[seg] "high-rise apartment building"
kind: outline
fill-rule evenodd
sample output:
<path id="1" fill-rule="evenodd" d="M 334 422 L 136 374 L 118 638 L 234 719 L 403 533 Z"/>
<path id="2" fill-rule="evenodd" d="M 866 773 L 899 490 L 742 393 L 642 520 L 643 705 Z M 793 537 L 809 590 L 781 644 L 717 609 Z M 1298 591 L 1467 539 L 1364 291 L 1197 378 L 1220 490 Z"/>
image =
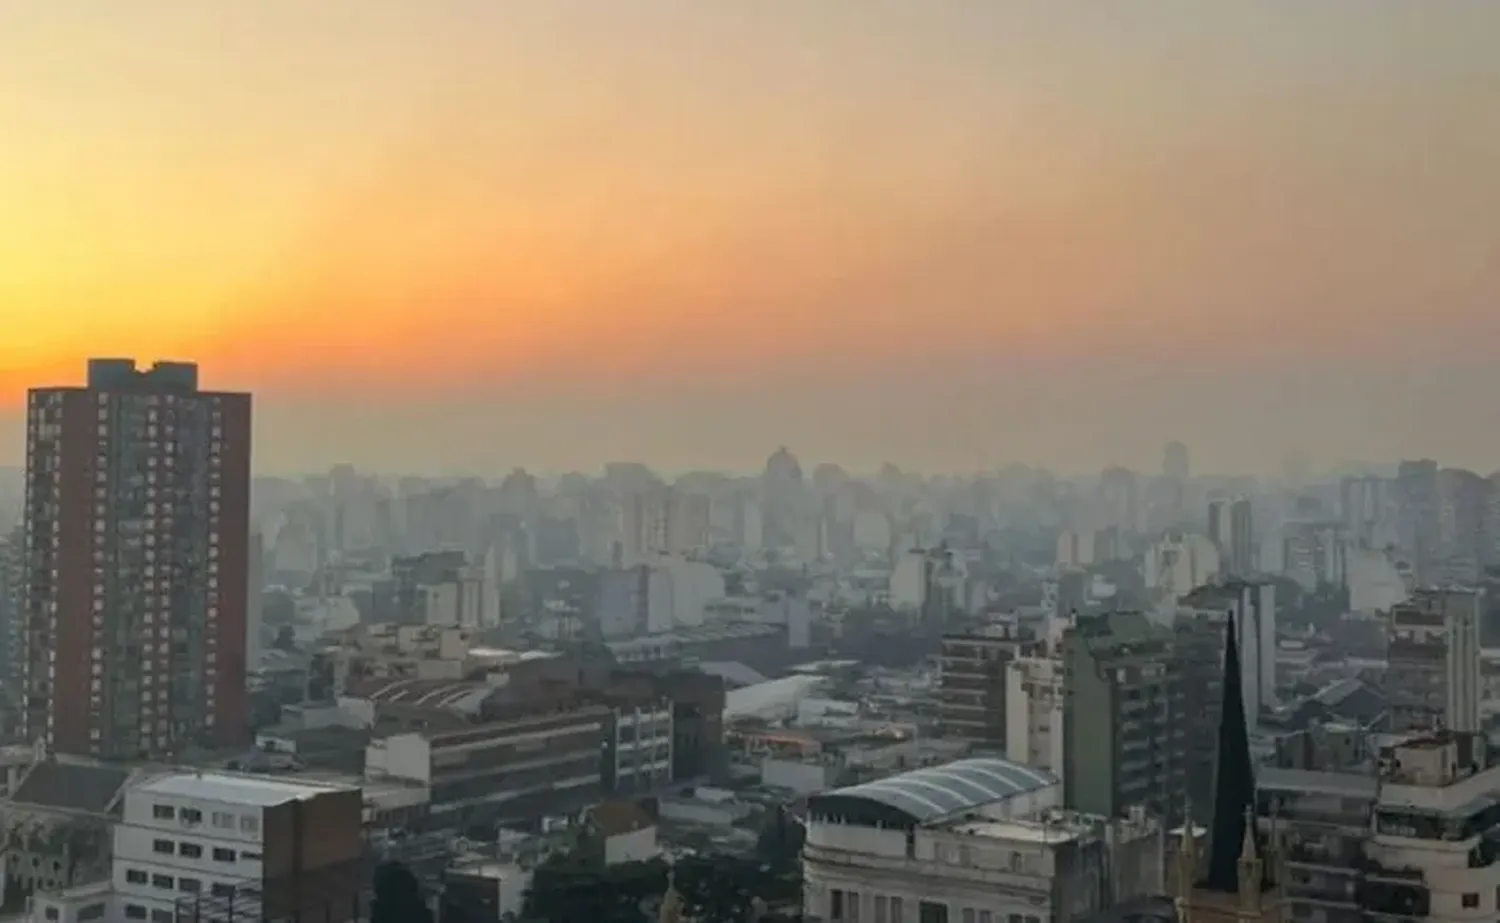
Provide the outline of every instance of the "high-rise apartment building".
<path id="1" fill-rule="evenodd" d="M 1480 595 L 1471 589 L 1418 589 L 1409 601 L 1391 609 L 1388 626 L 1388 666 L 1384 677 L 1385 691 L 1390 704 L 1390 728 L 1392 732 L 1446 730 L 1466 732 L 1480 731 L 1481 654 L 1479 633 Z"/>
<path id="2" fill-rule="evenodd" d="M 1007 752 L 1007 664 L 1036 651 L 1039 639 L 1029 626 L 1003 621 L 977 631 L 945 634 L 942 639 L 938 696 L 938 716 L 942 736 L 948 739 L 968 741 L 981 750 L 1003 753 Z"/>
<path id="3" fill-rule="evenodd" d="M 1255 542 L 1251 501 L 1244 498 L 1230 499 L 1216 499 L 1210 503 L 1208 513 L 1208 532 L 1220 551 L 1222 571 L 1229 576 L 1244 577 L 1250 575 L 1255 566 L 1254 553 Z"/>
<path id="4" fill-rule="evenodd" d="M 245 669 L 251 418 L 250 395 L 200 391 L 196 365 L 164 362 L 139 370 L 131 359 L 90 360 L 86 386 L 33 389 L 28 397 L 27 458 L 21 615 L 25 621 L 23 732 L 56 751 L 109 758 L 166 757 L 186 744 L 239 745 L 247 735 Z"/>
<path id="5" fill-rule="evenodd" d="M 1187 710 L 1206 707 L 1204 702 L 1187 703 L 1183 697 L 1180 661 L 1171 631 L 1138 612 L 1114 612 L 1082 617 L 1064 635 L 1061 650 L 1064 689 L 1062 771 L 1065 804 L 1071 809 L 1116 817 L 1137 806 L 1168 819 L 1180 816 L 1188 788 L 1188 744 L 1183 729 Z"/>

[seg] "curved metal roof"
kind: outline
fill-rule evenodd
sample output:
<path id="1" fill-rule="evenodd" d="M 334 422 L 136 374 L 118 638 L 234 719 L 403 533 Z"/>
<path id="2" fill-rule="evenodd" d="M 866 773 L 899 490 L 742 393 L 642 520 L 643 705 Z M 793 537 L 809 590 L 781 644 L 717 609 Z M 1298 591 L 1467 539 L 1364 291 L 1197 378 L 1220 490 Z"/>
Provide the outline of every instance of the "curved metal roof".
<path id="1" fill-rule="evenodd" d="M 1018 795 L 1037 791 L 1056 784 L 1056 777 L 1045 771 L 997 758 L 975 758 L 918 770 L 826 793 L 824 797 L 867 800 L 898 811 L 920 824 L 964 813 Z"/>

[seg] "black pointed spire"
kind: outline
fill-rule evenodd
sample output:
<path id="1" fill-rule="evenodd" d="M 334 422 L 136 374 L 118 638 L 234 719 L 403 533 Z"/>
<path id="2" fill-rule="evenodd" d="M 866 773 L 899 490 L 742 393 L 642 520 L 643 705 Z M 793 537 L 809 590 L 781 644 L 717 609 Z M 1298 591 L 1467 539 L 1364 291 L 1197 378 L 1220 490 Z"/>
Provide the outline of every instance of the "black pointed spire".
<path id="1" fill-rule="evenodd" d="M 1214 804 L 1207 871 L 1202 887 L 1207 890 L 1235 894 L 1239 888 L 1239 865 L 1246 829 L 1247 812 L 1253 810 L 1255 793 L 1254 779 L 1244 707 L 1241 668 L 1234 614 L 1230 611 L 1227 621 L 1224 655 L 1222 702 L 1218 733 L 1214 787 Z"/>

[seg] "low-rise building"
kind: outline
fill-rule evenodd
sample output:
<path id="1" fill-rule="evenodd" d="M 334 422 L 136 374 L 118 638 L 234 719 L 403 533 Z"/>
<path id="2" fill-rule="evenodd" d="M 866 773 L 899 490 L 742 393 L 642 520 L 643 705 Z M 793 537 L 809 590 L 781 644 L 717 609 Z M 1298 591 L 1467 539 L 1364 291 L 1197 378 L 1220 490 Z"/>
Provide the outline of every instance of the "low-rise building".
<path id="1" fill-rule="evenodd" d="M 586 706 L 550 713 L 475 724 L 453 724 L 444 729 L 401 733 L 371 741 L 366 754 L 365 773 L 369 779 L 403 779 L 426 786 L 430 791 L 430 814 L 434 822 L 447 826 L 487 825 L 503 819 L 520 819 L 581 809 L 598 801 L 602 793 L 603 746 L 614 717 L 609 707 Z"/>
<path id="2" fill-rule="evenodd" d="M 809 798 L 804 856 L 804 914 L 831 923 L 877 920 L 893 923 L 939 920 L 1003 923 L 1016 920 L 1068 923 L 1135 895 L 1162 892 L 1162 827 L 1139 811 L 1118 821 L 1061 810 L 1058 779 L 1049 773 L 1000 759 L 971 759 L 915 771 Z"/>

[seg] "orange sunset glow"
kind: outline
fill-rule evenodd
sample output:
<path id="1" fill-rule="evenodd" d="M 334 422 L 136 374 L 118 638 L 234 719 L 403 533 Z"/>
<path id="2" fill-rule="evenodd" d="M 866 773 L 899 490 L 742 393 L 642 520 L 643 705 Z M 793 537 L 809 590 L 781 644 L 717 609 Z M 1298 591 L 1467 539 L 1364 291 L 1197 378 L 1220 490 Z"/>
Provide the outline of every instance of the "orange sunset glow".
<path id="1" fill-rule="evenodd" d="M 1459 463 L 1500 450 L 1494 343 L 1500 327 L 1500 59 L 1500 4 L 1381 2 L 1072 5 L 944 0 L 827 0 L 821 3 L 554 0 L 223 4 L 146 0 L 108 9 L 79 2 L 0 5 L 0 427 L 0 464 L 20 458 L 18 413 L 28 386 L 78 381 L 88 355 L 191 358 L 212 385 L 257 393 L 257 466 L 281 470 L 374 458 L 397 436 L 392 463 L 432 471 L 515 464 L 559 466 L 650 455 L 669 465 L 753 465 L 782 442 L 815 457 L 963 466 L 982 453 L 1097 468 L 1102 453 L 1153 455 L 1167 435 L 1214 447 L 1207 463 L 1272 466 L 1290 446 L 1380 455 L 1410 442 Z M 1444 430 L 1433 409 L 1496 425 Z M 1253 436 L 1241 422 L 1285 414 Z"/>

